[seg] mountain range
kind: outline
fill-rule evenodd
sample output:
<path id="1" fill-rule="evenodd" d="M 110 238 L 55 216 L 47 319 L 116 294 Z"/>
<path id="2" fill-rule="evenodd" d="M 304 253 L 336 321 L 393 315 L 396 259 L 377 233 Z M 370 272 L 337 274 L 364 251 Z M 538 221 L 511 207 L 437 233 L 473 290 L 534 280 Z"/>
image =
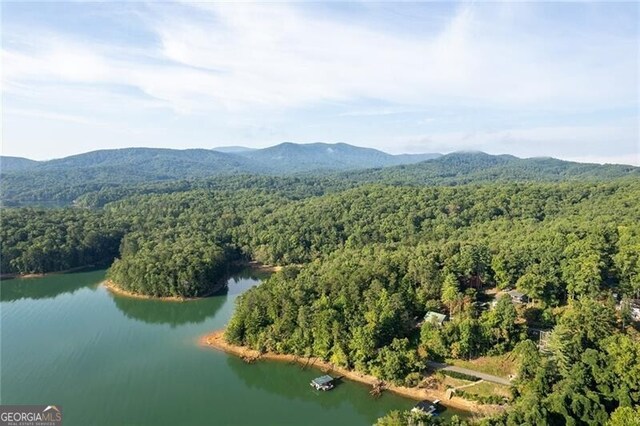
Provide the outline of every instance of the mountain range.
<path id="1" fill-rule="evenodd" d="M 95 151 L 47 161 L 37 161 L 16 157 L 0 157 L 1 172 L 26 171 L 24 170 L 39 171 L 84 168 L 140 167 L 155 174 L 177 177 L 210 175 L 242 172 L 249 173 L 262 173 L 283 174 L 301 172 L 351 170 L 415 163 L 440 156 L 442 154 L 412 154 L 392 155 L 375 149 L 358 147 L 342 143 L 332 144 L 323 143 L 301 144 L 287 142 L 262 149 L 255 149 L 235 146 L 210 149 L 188 149 L 184 150 L 149 148 L 131 148 Z"/>
<path id="2" fill-rule="evenodd" d="M 48 161 L 37 161 L 16 157 L 0 157 L 0 195 L 4 206 L 38 204 L 68 204 L 81 195 L 110 188 L 184 180 L 188 181 L 244 175 L 299 176 L 313 177 L 322 176 L 326 180 L 352 185 L 368 183 L 427 185 L 454 185 L 477 182 L 515 181 L 604 180 L 629 176 L 640 177 L 640 168 L 622 165 L 606 165 L 575 163 L 551 158 L 532 158 L 524 159 L 508 155 L 491 155 L 480 152 L 461 152 L 444 155 L 438 154 L 414 154 L 392 155 L 375 149 L 358 147 L 342 143 L 334 144 L 319 143 L 309 144 L 282 143 L 278 145 L 261 149 L 238 147 L 224 147 L 212 149 L 188 149 L 184 150 L 145 148 L 132 148 L 95 151 Z"/>

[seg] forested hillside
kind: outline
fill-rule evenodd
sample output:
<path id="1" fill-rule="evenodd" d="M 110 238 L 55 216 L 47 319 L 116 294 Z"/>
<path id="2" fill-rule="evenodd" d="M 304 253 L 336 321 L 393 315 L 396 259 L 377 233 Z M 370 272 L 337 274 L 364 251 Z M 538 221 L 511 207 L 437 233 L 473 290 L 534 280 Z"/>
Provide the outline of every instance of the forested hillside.
<path id="1" fill-rule="evenodd" d="M 317 357 L 398 383 L 414 383 L 415 375 L 424 371 L 428 361 L 452 358 L 472 359 L 484 355 L 499 355 L 514 350 L 520 361 L 513 411 L 487 422 L 491 424 L 542 424 L 603 423 L 616 408 L 640 403 L 640 357 L 640 345 L 638 333 L 630 327 L 624 299 L 640 295 L 640 205 L 637 201 L 639 186 L 635 183 L 617 185 L 541 184 L 419 189 L 409 188 L 365 187 L 286 206 L 240 234 L 251 236 L 246 243 L 256 258 L 279 263 L 307 263 L 305 267 L 288 269 L 243 296 L 225 334 L 231 342 L 267 351 Z M 514 305 L 509 296 L 497 297 L 495 305 L 487 310 L 485 288 L 518 289 L 534 301 L 526 308 Z M 528 327 L 552 330 L 548 355 L 540 354 L 528 336 Z M 447 313 L 452 319 L 440 327 L 427 321 L 415 328 L 427 311 Z M 616 311 L 614 293 L 623 300 L 621 311 Z"/>
<path id="2" fill-rule="evenodd" d="M 0 187 L 3 205 L 7 206 L 28 205 L 60 205 L 69 204 L 81 195 L 107 188 L 172 181 L 178 179 L 197 179 L 244 174 L 288 175 L 307 172 L 325 173 L 333 171 L 382 167 L 414 163 L 439 156 L 439 154 L 393 155 L 373 149 L 358 147 L 346 144 L 304 144 L 284 143 L 272 147 L 261 149 L 220 150 L 192 149 L 182 150 L 147 148 L 131 148 L 95 151 L 53 160 L 38 162 L 22 158 L 2 157 L 0 171 L 2 179 Z"/>
<path id="3" fill-rule="evenodd" d="M 88 265 L 108 266 L 118 254 L 121 239 L 128 229 L 127 224 L 113 217 L 107 218 L 103 213 L 72 209 L 59 210 L 25 209 L 3 209 L 0 216 L 0 238 L 2 246 L 0 256 L 0 266 L 2 274 L 21 273 L 39 273 L 65 270 Z"/>
<path id="4" fill-rule="evenodd" d="M 184 181 L 106 188 L 84 196 L 75 204 L 89 207 L 3 209 L 1 219 L 2 272 L 28 273 L 61 270 L 89 264 L 110 265 L 109 278 L 125 290 L 145 295 L 186 297 L 207 295 L 214 289 L 233 261 L 252 259 L 286 268 L 241 297 L 225 335 L 228 341 L 264 351 L 317 357 L 397 383 L 415 387 L 428 372 L 428 360 L 464 360 L 506 354 L 519 360 L 510 409 L 500 416 L 485 420 L 489 424 L 603 424 L 615 410 L 640 404 L 640 339 L 630 319 L 629 299 L 640 297 L 640 180 L 633 178 L 638 170 L 619 166 L 608 168 L 541 161 L 546 174 L 535 172 L 531 162 L 505 157 L 446 156 L 414 167 L 444 162 L 436 173 L 464 176 L 477 176 L 480 183 L 424 186 L 409 176 L 410 186 L 381 179 L 374 184 L 332 176 L 288 178 L 236 176 L 218 180 Z M 552 330 L 547 350 L 541 353 L 530 338 L 532 329 Z M 430 311 L 446 314 L 450 319 L 440 326 L 422 318 Z M 517 305 L 503 290 L 519 289 L 531 302 Z M 517 183 L 505 177 L 530 169 L 532 178 Z M 480 171 L 487 160 L 499 169 Z M 586 182 L 576 182 L 579 175 L 592 177 Z M 368 171 L 361 176 L 396 170 Z"/>
<path id="5" fill-rule="evenodd" d="M 551 158 L 531 158 L 523 159 L 508 155 L 490 155 L 482 152 L 470 153 L 461 152 L 449 154 L 437 159 L 416 164 L 399 166 L 385 169 L 357 171 L 343 174 L 349 179 L 361 182 L 376 182 L 383 181 L 388 183 L 406 185 L 457 185 L 471 183 L 511 182 L 540 181 L 546 182 L 563 181 L 588 181 L 614 179 L 623 177 L 640 178 L 640 168 L 627 165 L 602 165 L 570 162 Z"/>
<path id="6" fill-rule="evenodd" d="M 181 150 L 137 148 L 97 151 L 39 163 L 25 170 L 2 172 L 2 199 L 4 205 L 50 204 L 67 205 L 82 194 L 127 184 L 138 184 L 163 181 L 171 181 L 183 178 L 201 178 L 250 172 L 261 173 L 267 170 L 244 158 L 211 150 L 198 149 Z"/>
<path id="7" fill-rule="evenodd" d="M 27 170 L 33 167 L 37 166 L 38 162 L 30 159 L 18 157 L 4 156 L 0 156 L 0 172 L 7 172 L 20 171 Z"/>
<path id="8" fill-rule="evenodd" d="M 441 154 L 418 154 L 392 155 L 375 149 L 358 147 L 342 143 L 333 144 L 319 143 L 305 144 L 283 143 L 278 145 L 262 149 L 236 152 L 241 156 L 262 164 L 268 165 L 281 172 L 305 172 L 323 170 L 347 170 L 366 169 L 376 167 L 384 167 L 402 164 L 411 164 L 439 157 Z"/>
<path id="9" fill-rule="evenodd" d="M 175 187 L 175 180 L 183 180 L 181 190 L 200 187 L 225 186 L 220 181 L 237 181 L 236 177 L 250 174 L 277 177 L 291 177 L 319 180 L 340 188 L 370 183 L 401 185 L 458 185 L 470 183 L 512 182 L 601 181 L 621 178 L 640 178 L 640 169 L 633 166 L 582 164 L 547 158 L 522 159 L 511 156 L 494 156 L 482 153 L 455 153 L 442 156 L 434 154 L 390 155 L 380 151 L 341 144 L 316 144 L 302 145 L 287 143 L 264 149 L 235 152 L 220 152 L 213 150 L 175 150 L 138 148 L 98 151 L 45 162 L 6 158 L 2 160 L 7 167 L 1 170 L 0 192 L 3 206 L 58 206 L 69 205 L 95 193 L 112 192 L 108 198 L 113 202 L 115 194 L 127 195 L 128 190 L 138 194 L 141 186 L 163 188 L 158 192 L 168 192 L 166 187 Z"/>

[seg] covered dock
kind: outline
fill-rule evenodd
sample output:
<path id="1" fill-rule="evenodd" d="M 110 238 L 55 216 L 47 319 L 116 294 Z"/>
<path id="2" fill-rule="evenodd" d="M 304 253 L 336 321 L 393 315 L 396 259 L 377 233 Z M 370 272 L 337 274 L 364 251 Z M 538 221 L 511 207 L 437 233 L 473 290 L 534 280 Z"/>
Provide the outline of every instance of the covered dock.
<path id="1" fill-rule="evenodd" d="M 415 412 L 422 412 L 426 414 L 433 415 L 437 414 L 438 408 L 439 400 L 435 400 L 433 403 L 427 400 L 424 400 L 417 403 L 415 407 L 410 411 Z"/>
<path id="2" fill-rule="evenodd" d="M 312 380 L 310 384 L 313 387 L 317 390 L 321 390 L 326 391 L 333 389 L 335 384 L 334 383 L 335 379 L 328 375 L 324 375 L 319 377 Z"/>

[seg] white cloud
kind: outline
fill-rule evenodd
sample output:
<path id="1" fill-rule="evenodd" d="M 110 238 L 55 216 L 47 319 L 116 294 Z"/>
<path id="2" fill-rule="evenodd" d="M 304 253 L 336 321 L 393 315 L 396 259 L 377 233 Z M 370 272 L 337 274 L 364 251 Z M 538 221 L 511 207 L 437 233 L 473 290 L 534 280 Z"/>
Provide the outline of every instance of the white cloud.
<path id="1" fill-rule="evenodd" d="M 402 35 L 312 16 L 303 9 L 289 5 L 216 3 L 206 5 L 210 15 L 195 22 L 191 19 L 179 20 L 172 16 L 171 23 L 163 22 L 159 29 L 164 55 L 177 62 L 218 72 L 217 79 L 224 82 L 225 91 L 211 94 L 230 105 L 262 103 L 278 106 L 297 106 L 322 101 L 368 98 L 403 104 L 432 105 L 451 103 L 502 105 L 579 105 L 584 102 L 606 101 L 627 102 L 635 100 L 628 90 L 637 82 L 637 64 L 633 55 L 635 40 L 609 39 L 607 44 L 597 43 L 599 35 L 578 40 L 553 40 L 559 44 L 575 44 L 570 56 L 550 48 L 546 37 L 519 31 L 516 20 L 502 21 L 494 6 L 462 6 L 442 31 L 427 35 Z"/>
<path id="2" fill-rule="evenodd" d="M 2 114 L 9 116 L 16 116 L 29 117 L 39 119 L 62 121 L 93 126 L 107 126 L 107 124 L 101 121 L 77 115 L 35 110 L 15 109 L 11 108 L 9 109 L 4 109 Z"/>
<path id="3" fill-rule="evenodd" d="M 638 125 L 599 122 L 580 127 L 570 120 L 538 119 L 583 113 L 597 117 L 597 110 L 622 110 L 638 119 L 638 65 L 637 34 L 614 30 L 615 19 L 596 27 L 557 25 L 538 12 L 546 6 L 531 4 L 480 3 L 460 5 L 444 25 L 408 15 L 403 17 L 421 30 L 405 30 L 363 19 L 356 22 L 319 12 L 305 4 L 259 3 L 244 4 L 199 2 L 178 4 L 150 3 L 136 10 L 137 22 L 155 39 L 141 46 L 132 41 L 97 40 L 52 24 L 47 30 L 7 19 L 3 27 L 2 86 L 7 122 L 6 142 L 17 151 L 43 134 L 62 142 L 75 138 L 74 152 L 107 146 L 150 145 L 210 144 L 211 139 L 254 145 L 285 139 L 315 141 L 328 139 L 364 144 L 377 143 L 380 148 L 423 152 L 474 149 L 528 156 L 551 155 L 568 158 L 628 155 L 637 151 Z M 88 125 L 112 127 L 108 138 L 89 138 Z M 539 126 L 515 125 L 518 118 L 536 115 Z M 403 121 L 401 115 L 420 112 L 429 116 L 423 120 Z M 66 123 L 58 126 L 49 123 L 36 134 L 41 119 Z M 495 116 L 512 114 L 510 122 Z"/>
<path id="4" fill-rule="evenodd" d="M 339 114 L 339 116 L 348 117 L 383 116 L 419 112 L 420 110 L 415 108 L 411 108 L 394 106 L 388 106 L 384 107 L 377 107 L 361 108 L 351 109 L 345 112 Z M 422 121 L 427 122 L 431 119 L 426 118 Z"/>
<path id="5" fill-rule="evenodd" d="M 141 56 L 139 51 L 131 47 L 99 45 L 50 34 L 33 32 L 29 45 L 41 47 L 27 51 L 3 50 L 6 88 L 21 84 L 35 85 L 57 79 L 64 82 L 125 85 L 135 87 L 151 97 L 166 101 L 179 112 L 207 109 L 213 104 L 234 111 L 255 107 L 295 108 L 325 102 L 361 99 L 377 99 L 396 104 L 425 105 L 486 105 L 564 108 L 598 102 L 628 104 L 636 99 L 628 88 L 637 86 L 637 64 L 633 55 L 635 40 L 613 39 L 607 44 L 595 43 L 597 36 L 579 40 L 571 55 L 559 54 L 547 44 L 549 40 L 538 35 L 518 31 L 517 21 L 496 5 L 462 6 L 443 30 L 425 35 L 400 35 L 372 27 L 358 26 L 309 14 L 302 5 L 271 4 L 194 3 L 185 5 L 181 12 L 159 6 L 155 18 L 146 22 L 160 39 L 158 48 Z"/>
<path id="6" fill-rule="evenodd" d="M 622 164 L 629 165 L 640 166 L 640 153 L 631 153 L 633 154 L 621 155 L 606 155 L 594 156 L 595 155 L 571 157 L 565 159 L 572 161 L 586 163 L 609 164 Z"/>

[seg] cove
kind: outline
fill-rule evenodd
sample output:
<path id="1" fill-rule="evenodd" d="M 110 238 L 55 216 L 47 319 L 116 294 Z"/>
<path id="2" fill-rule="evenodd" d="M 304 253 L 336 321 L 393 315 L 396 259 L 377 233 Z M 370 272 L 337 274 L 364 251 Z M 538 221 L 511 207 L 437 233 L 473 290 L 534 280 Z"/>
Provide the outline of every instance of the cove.
<path id="1" fill-rule="evenodd" d="M 211 297 L 187 302 L 171 302 L 129 298 L 112 294 L 99 284 L 104 280 L 105 270 L 22 279 L 3 280 L 0 284 L 2 393 L 0 399 L 3 404 L 42 404 L 62 406 L 65 425 L 100 425 L 127 424 L 195 425 L 204 424 L 229 425 L 327 425 L 370 425 L 380 416 L 393 409 L 407 409 L 415 405 L 413 401 L 388 393 L 377 399 L 370 397 L 367 386 L 346 381 L 331 392 L 315 392 L 307 384 L 319 371 L 285 363 L 271 362 L 245 363 L 236 357 L 197 346 L 197 339 L 208 332 L 224 327 L 232 313 L 236 297 L 259 282 L 267 275 L 251 270 L 244 270 L 231 277 L 223 291 Z M 448 409 L 445 415 L 462 414 Z"/>

